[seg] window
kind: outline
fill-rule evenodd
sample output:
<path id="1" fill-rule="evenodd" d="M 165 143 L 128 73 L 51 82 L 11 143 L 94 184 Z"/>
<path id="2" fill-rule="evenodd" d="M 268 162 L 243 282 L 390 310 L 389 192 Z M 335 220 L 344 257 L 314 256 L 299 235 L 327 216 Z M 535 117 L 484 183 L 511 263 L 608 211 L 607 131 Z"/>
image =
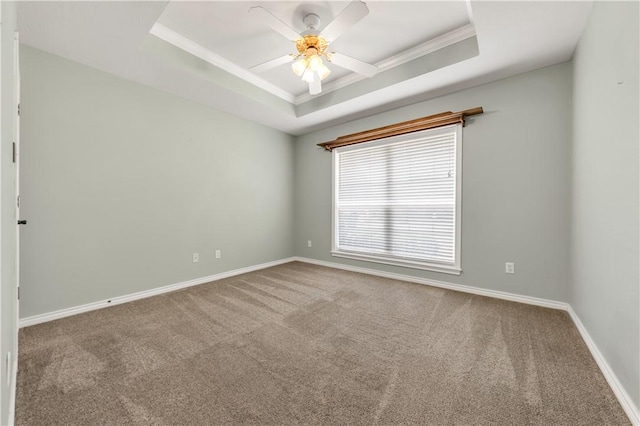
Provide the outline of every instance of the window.
<path id="1" fill-rule="evenodd" d="M 334 184 L 333 235 L 332 255 L 336 256 L 456 274 L 460 274 L 460 241 L 461 125 L 456 124 L 333 149 Z"/>

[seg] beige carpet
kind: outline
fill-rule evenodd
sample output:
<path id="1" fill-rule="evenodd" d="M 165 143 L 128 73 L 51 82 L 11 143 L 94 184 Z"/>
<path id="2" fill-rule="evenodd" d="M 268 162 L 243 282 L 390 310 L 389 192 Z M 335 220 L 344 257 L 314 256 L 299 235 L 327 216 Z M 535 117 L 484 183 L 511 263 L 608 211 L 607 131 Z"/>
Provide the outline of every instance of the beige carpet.
<path id="1" fill-rule="evenodd" d="M 85 424 L 279 424 L 545 424 L 629 424 L 626 417 L 566 312 L 557 311 L 295 262 L 168 294 L 21 329 L 16 420 L 18 425 Z"/>

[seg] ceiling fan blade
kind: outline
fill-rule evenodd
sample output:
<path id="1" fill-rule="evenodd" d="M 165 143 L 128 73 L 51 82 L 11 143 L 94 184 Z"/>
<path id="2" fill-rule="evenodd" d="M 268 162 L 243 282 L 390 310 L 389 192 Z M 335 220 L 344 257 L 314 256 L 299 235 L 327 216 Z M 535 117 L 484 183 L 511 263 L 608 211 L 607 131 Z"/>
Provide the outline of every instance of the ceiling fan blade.
<path id="1" fill-rule="evenodd" d="M 309 92 L 312 96 L 313 95 L 321 93 L 322 89 L 321 80 L 316 76 L 313 81 L 309 84 Z"/>
<path id="2" fill-rule="evenodd" d="M 275 16 L 262 7 L 260 6 L 256 6 L 249 9 L 249 13 L 259 18 L 268 25 L 274 30 L 282 35 L 291 41 L 295 41 L 301 38 L 299 34 Z"/>
<path id="3" fill-rule="evenodd" d="M 369 10 L 365 3 L 358 0 L 354 0 L 331 22 L 326 27 L 320 34 L 329 43 L 334 41 L 339 37 L 347 30 L 363 18 L 369 13 Z"/>
<path id="4" fill-rule="evenodd" d="M 257 65 L 250 67 L 249 70 L 256 73 L 261 73 L 281 65 L 291 62 L 293 59 L 293 55 L 284 55 L 286 56 L 279 57 Z"/>
<path id="5" fill-rule="evenodd" d="M 341 67 L 365 76 L 368 77 L 372 77 L 376 75 L 379 69 L 375 66 L 350 57 L 339 53 L 333 53 L 331 56 L 331 60 L 330 62 Z"/>

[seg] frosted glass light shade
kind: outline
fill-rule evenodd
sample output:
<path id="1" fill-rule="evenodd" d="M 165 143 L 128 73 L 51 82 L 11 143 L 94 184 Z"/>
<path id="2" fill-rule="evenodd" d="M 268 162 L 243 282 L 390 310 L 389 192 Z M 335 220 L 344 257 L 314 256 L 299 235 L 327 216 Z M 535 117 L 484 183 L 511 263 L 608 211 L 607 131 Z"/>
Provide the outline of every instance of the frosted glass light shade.
<path id="1" fill-rule="evenodd" d="M 303 58 L 297 61 L 295 61 L 292 65 L 292 69 L 294 73 L 298 76 L 302 76 L 307 67 L 307 63 L 306 59 Z"/>
<path id="2" fill-rule="evenodd" d="M 320 67 L 324 66 L 321 58 L 317 55 L 311 55 L 308 59 L 308 67 L 313 71 L 317 71 Z"/>
<path id="3" fill-rule="evenodd" d="M 302 76 L 302 80 L 308 83 L 312 83 L 315 79 L 315 72 L 310 69 L 306 69 L 303 74 Z"/>
<path id="4" fill-rule="evenodd" d="M 322 65 L 317 71 L 318 75 L 321 80 L 323 80 L 329 75 L 331 71 L 330 70 L 326 65 L 322 64 Z"/>

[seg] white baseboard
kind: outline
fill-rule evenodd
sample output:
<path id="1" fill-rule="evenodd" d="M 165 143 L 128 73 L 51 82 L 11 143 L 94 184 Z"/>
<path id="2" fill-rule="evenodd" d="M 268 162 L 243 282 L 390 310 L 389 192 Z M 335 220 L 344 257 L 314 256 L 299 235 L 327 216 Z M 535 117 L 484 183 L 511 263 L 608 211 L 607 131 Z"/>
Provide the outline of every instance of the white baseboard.
<path id="1" fill-rule="evenodd" d="M 308 263 L 339 269 L 363 273 L 376 276 L 438 287 L 475 294 L 528 304 L 567 311 L 590 351 L 595 360 L 632 424 L 640 426 L 640 412 L 632 399 L 621 384 L 592 339 L 572 307 L 567 303 L 497 291 L 431 280 L 400 274 L 391 273 L 370 269 L 301 257 L 296 257 L 295 260 Z"/>
<path id="2" fill-rule="evenodd" d="M 568 307 L 568 303 L 527 296 L 519 295 L 511 293 L 468 286 L 406 275 L 387 272 L 324 261 L 309 258 L 299 257 L 293 258 L 298 261 L 339 269 L 363 273 L 393 279 L 453 290 L 468 293 L 533 305 L 566 311 Z"/>
<path id="3" fill-rule="evenodd" d="M 636 405 L 620 383 L 577 315 L 568 303 L 521 295 L 511 293 L 468 286 L 421 278 L 408 275 L 392 273 L 302 257 L 291 257 L 196 279 L 96 302 L 21 319 L 18 324 L 20 328 L 37 324 L 111 306 L 145 298 L 250 272 L 294 261 L 298 261 L 333 268 L 437 287 L 543 307 L 567 311 L 580 333 L 587 346 L 628 417 L 634 425 L 640 426 L 640 412 Z M 15 401 L 17 366 L 17 357 L 14 361 L 14 385 L 12 389 L 9 418 L 9 424 L 13 424 L 15 412 Z"/>
<path id="4" fill-rule="evenodd" d="M 571 306 L 568 306 L 568 312 L 575 325 L 578 330 L 607 381 L 620 403 L 622 407 L 632 423 L 637 426 L 640 426 L 640 410 L 626 391 L 609 365 L 578 316 Z"/>
<path id="5" fill-rule="evenodd" d="M 19 320 L 19 328 L 26 327 L 70 316 L 99 309 L 174 291 L 181 289 L 214 281 L 282 264 L 290 262 L 295 260 L 295 258 L 287 258 L 261 264 L 212 275 L 152 289 L 121 296 L 114 297 L 110 299 L 94 302 L 74 307 L 63 309 L 48 313 L 23 318 Z"/>

